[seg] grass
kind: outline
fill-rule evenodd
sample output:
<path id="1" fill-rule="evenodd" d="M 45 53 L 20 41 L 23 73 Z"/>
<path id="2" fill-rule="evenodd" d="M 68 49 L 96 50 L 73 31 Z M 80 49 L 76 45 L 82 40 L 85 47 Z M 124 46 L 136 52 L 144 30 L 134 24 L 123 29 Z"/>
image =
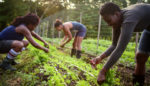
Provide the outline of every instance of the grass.
<path id="1" fill-rule="evenodd" d="M 50 44 L 50 53 L 43 53 L 45 52 L 37 49 L 36 49 L 30 45 L 28 46 L 28 50 L 25 51 L 20 55 L 16 58 L 17 63 L 18 62 L 20 62 L 20 64 L 15 66 L 18 70 L 14 72 L 0 70 L 1 72 L 0 77 L 0 85 L 3 86 L 98 86 L 97 81 L 97 77 L 99 70 L 92 69 L 90 64 L 85 61 L 82 59 L 78 59 L 70 57 L 70 55 L 59 50 L 54 46 L 51 46 Z M 120 79 L 115 76 L 117 76 L 115 71 L 118 69 L 116 67 L 112 69 L 107 73 L 107 79 L 105 83 L 101 86 L 113 86 L 120 85 Z M 99 64 L 101 65 L 98 65 L 98 69 L 101 69 L 103 66 L 103 64 Z M 82 57 L 86 59 L 88 57 Z M 40 42 L 39 43 L 42 45 Z"/>
<path id="2" fill-rule="evenodd" d="M 111 45 L 111 41 L 109 40 L 103 40 L 103 39 L 99 41 L 99 45 L 97 50 L 97 39 L 92 39 L 88 38 L 90 39 L 84 39 L 82 43 L 82 51 L 88 53 L 88 54 L 97 55 L 97 56 L 104 52 L 106 49 L 107 51 L 107 48 Z M 134 42 L 130 42 L 127 46 L 127 47 L 123 54 L 120 58 L 118 62 L 116 63 L 120 63 L 122 64 L 129 67 L 134 67 L 135 63 L 135 48 L 136 44 Z M 59 45 L 59 43 L 61 39 L 55 38 L 53 39 L 47 38 L 44 39 L 52 43 L 58 47 Z M 150 67 L 150 60 L 149 58 L 146 64 L 147 68 L 148 70 Z M 73 39 L 71 42 L 66 45 L 66 47 L 71 48 L 72 46 Z"/>

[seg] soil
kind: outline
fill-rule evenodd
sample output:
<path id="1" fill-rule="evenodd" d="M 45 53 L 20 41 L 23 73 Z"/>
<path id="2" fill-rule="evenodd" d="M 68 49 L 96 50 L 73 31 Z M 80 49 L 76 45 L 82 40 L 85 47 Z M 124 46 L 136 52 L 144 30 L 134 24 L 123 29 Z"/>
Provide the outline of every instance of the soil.
<path id="1" fill-rule="evenodd" d="M 116 74 L 117 73 L 116 75 L 118 76 L 115 76 L 120 78 L 121 86 L 133 86 L 132 83 L 132 73 L 134 72 L 134 68 L 133 67 L 129 67 L 125 66 L 123 64 L 119 64 L 115 65 L 118 67 Z M 143 86 L 150 86 L 150 70 L 148 70 L 145 75 L 145 85 Z M 94 55 L 89 54 L 84 52 L 84 53 L 81 54 L 84 55 L 89 58 L 84 59 L 86 58 L 82 59 L 88 63 L 90 62 L 90 59 L 97 57 Z M 61 48 L 56 48 L 58 49 L 65 53 L 69 53 L 67 51 Z M 79 75 L 81 75 L 81 78 L 85 78 L 85 77 L 81 71 Z M 68 48 L 64 47 L 67 49 L 70 49 Z"/>

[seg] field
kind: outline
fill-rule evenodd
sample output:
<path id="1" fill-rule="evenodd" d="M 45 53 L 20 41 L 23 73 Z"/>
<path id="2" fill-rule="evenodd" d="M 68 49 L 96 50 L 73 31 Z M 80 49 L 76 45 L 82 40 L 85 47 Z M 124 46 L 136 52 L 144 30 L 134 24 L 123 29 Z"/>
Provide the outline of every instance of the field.
<path id="1" fill-rule="evenodd" d="M 0 67 L 0 86 L 133 86 L 132 81 L 133 79 L 132 74 L 134 73 L 136 64 L 135 57 L 136 49 L 135 51 L 136 43 L 139 43 L 142 32 L 136 32 L 139 31 L 143 31 L 142 26 L 145 29 L 149 29 L 148 25 L 144 26 L 144 22 L 146 25 L 148 20 L 149 19 L 145 11 L 140 10 L 136 9 L 137 4 L 144 3 L 140 6 L 146 7 L 144 4 L 150 4 L 150 0 L 0 0 L 0 52 L 5 51 L 3 48 L 4 40 L 22 40 L 22 35 L 27 40 L 34 45 L 34 47 L 30 44 L 26 49 L 18 55 L 14 60 L 20 64 L 14 65 L 12 66 L 18 69 L 16 71 L 4 70 Z M 137 23 L 131 26 L 135 27 L 130 41 L 122 55 L 119 59 L 107 73 L 105 82 L 101 85 L 98 85 L 97 82 L 98 75 L 101 70 L 107 61 L 110 57 L 109 56 L 99 63 L 95 69 L 91 68 L 90 60 L 99 56 L 104 52 L 105 52 L 112 42 L 112 35 L 118 37 L 117 34 L 120 35 L 119 39 L 124 37 L 122 33 L 124 26 L 128 26 L 128 24 L 135 22 Z M 60 46 L 60 42 L 63 36 L 70 38 L 72 34 L 72 39 L 77 35 L 84 35 L 77 32 L 83 32 L 83 26 L 87 27 L 86 28 L 86 33 L 85 38 L 82 42 L 82 54 L 80 59 L 77 59 L 76 56 L 71 57 L 70 54 L 72 47 L 73 40 L 72 40 L 62 48 Z M 150 57 L 146 63 L 145 78 L 144 86 L 150 86 Z M 38 43 L 42 46 L 44 46 L 43 41 L 46 45 L 45 41 L 49 44 L 49 53 L 45 53 L 31 38 L 33 38 Z M 11 47 L 16 48 L 13 50 L 17 51 L 24 47 L 22 43 L 18 42 L 12 42 Z M 5 68 L 12 60 L 8 61 L 4 60 L 7 54 L 0 54 L 0 65 L 3 61 Z M 125 25 L 126 19 L 129 20 L 133 16 L 135 16 L 135 21 L 129 22 Z M 7 55 L 13 56 L 18 53 L 12 52 Z M 141 16 L 146 16 L 146 22 L 144 17 L 139 18 L 140 14 L 144 14 Z M 9 44 L 5 48 L 10 47 L 10 43 L 7 41 L 5 45 Z M 135 74 L 140 75 L 141 69 Z M 135 9 L 137 10 L 133 13 L 129 13 Z M 36 38 L 42 41 L 42 42 L 36 40 Z M 39 47 L 41 49 L 36 49 L 35 47 Z M 131 5 L 135 5 L 133 9 Z M 117 16 L 111 15 L 115 13 Z M 97 42 L 97 38 L 99 38 L 99 42 Z M 36 34 L 32 33 L 33 30 Z M 73 23 L 74 21 L 79 23 Z M 45 51 L 48 51 L 46 48 Z M 96 44 L 99 43 L 99 45 Z"/>
<path id="2" fill-rule="evenodd" d="M 70 57 L 69 53 L 70 51 L 71 43 L 65 46 L 69 48 L 63 48 L 63 49 L 58 47 L 58 42 L 59 44 L 60 39 L 46 39 L 50 44 L 50 53 L 47 54 L 35 48 L 30 45 L 29 46 L 23 53 L 16 58 L 16 61 L 21 63 L 20 64 L 15 66 L 18 70 L 19 71 L 13 72 L 0 70 L 0 85 L 3 86 L 98 86 L 97 81 L 96 81 L 99 70 L 103 67 L 105 61 L 104 61 L 100 64 L 99 64 L 97 69 L 92 69 L 90 63 L 89 65 L 89 60 L 94 57 L 92 56 L 97 54 L 94 53 L 96 52 L 101 53 L 112 43 L 110 42 L 105 40 L 101 40 L 100 43 L 102 43 L 99 48 L 97 52 L 96 47 L 96 40 L 88 39 L 84 40 L 83 43 L 83 54 L 81 59 L 77 59 L 74 57 Z M 131 81 L 128 82 L 128 80 L 131 80 L 131 72 L 133 72 L 133 68 L 130 69 L 126 66 L 132 65 L 134 68 L 134 54 L 133 55 L 132 52 L 126 51 L 116 66 L 113 67 L 107 74 L 107 79 L 105 83 L 101 85 L 104 86 L 124 86 L 131 85 Z M 131 43 L 128 47 L 129 50 L 131 50 L 130 48 L 134 47 L 130 45 L 136 45 Z M 121 67 L 120 64 L 125 64 Z M 132 49 L 133 53 L 134 53 L 134 49 Z M 149 85 L 148 80 L 147 83 Z M 4 57 L 4 56 L 5 55 L 1 56 Z M 130 53 L 132 54 L 128 54 L 129 53 Z M 131 59 L 130 61 L 128 60 Z"/>
<path id="3" fill-rule="evenodd" d="M 51 46 L 50 44 L 50 52 L 51 53 L 47 54 L 42 51 L 38 51 L 40 50 L 36 49 L 30 45 L 27 50 L 17 57 L 17 61 L 21 63 L 15 67 L 19 68 L 17 69 L 19 70 L 15 72 L 5 71 L 1 71 L 1 73 L 0 77 L 2 77 L 0 81 L 2 86 L 8 86 L 6 85 L 15 86 L 39 86 L 63 86 L 85 86 L 86 83 L 86 86 L 97 86 L 96 78 L 99 71 L 91 68 L 90 64 L 81 59 L 72 58 L 67 54 L 66 54 L 61 51 L 57 50 L 58 49 L 54 46 Z M 115 72 L 116 68 L 115 68 L 111 70 L 110 71 L 107 75 L 109 77 L 106 82 L 106 83 L 103 84 L 103 86 L 116 85 L 120 84 L 119 83 L 119 79 L 117 78 L 113 78 L 116 76 Z M 102 68 L 102 64 L 100 65 L 98 65 L 98 69 L 100 69 Z M 7 73 L 7 77 L 6 75 Z"/>
<path id="4" fill-rule="evenodd" d="M 88 54 L 97 56 L 104 52 L 111 44 L 111 41 L 107 40 L 100 40 L 99 42 L 99 46 L 97 50 L 97 39 L 86 39 L 84 40 L 83 41 L 82 46 L 82 50 L 83 52 Z M 122 64 L 126 66 L 131 67 L 133 68 L 135 64 L 135 48 L 136 44 L 132 42 L 130 42 L 127 47 L 125 51 L 121 57 L 118 62 L 120 64 Z M 59 43 L 61 39 L 50 39 L 46 38 L 45 40 L 46 40 L 52 43 L 56 46 L 59 47 Z M 72 46 L 72 40 L 70 43 L 66 45 L 67 48 L 71 48 Z M 148 66 L 146 67 L 150 67 L 150 58 L 149 60 L 146 65 Z"/>

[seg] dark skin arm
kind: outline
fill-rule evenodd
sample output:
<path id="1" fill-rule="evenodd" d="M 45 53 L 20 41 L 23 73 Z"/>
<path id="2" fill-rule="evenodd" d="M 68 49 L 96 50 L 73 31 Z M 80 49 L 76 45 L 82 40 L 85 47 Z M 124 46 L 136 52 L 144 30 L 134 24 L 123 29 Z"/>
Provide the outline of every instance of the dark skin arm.
<path id="1" fill-rule="evenodd" d="M 36 42 L 34 40 L 32 37 L 31 33 L 28 29 L 28 28 L 23 25 L 19 25 L 21 26 L 16 27 L 16 32 L 23 34 L 26 38 L 33 46 L 46 52 L 47 54 L 49 51 L 47 48 L 43 47 Z"/>
<path id="2" fill-rule="evenodd" d="M 62 42 L 63 42 L 61 45 L 61 47 L 63 47 L 72 40 L 72 35 L 69 28 L 68 27 L 64 27 L 63 32 L 64 30 L 65 36 Z M 68 39 L 67 40 L 67 38 L 68 38 Z"/>
<path id="3" fill-rule="evenodd" d="M 34 37 L 44 43 L 44 46 L 49 48 L 48 43 L 45 42 L 47 41 L 45 41 L 37 34 L 33 31 L 31 33 L 33 37 Z"/>

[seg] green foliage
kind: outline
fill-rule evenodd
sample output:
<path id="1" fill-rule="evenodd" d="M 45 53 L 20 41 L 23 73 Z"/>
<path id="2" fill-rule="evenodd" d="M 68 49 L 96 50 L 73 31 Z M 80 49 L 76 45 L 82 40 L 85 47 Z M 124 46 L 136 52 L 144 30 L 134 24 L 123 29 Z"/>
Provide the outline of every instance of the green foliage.
<path id="1" fill-rule="evenodd" d="M 90 39 L 84 39 L 82 43 L 82 51 L 89 54 L 95 55 L 99 55 L 105 51 L 106 51 L 107 48 L 111 45 L 111 41 L 107 40 L 102 40 L 102 38 L 99 42 L 98 50 L 97 47 L 97 39 L 92 39 L 88 38 Z M 136 44 L 132 42 L 130 42 L 127 46 L 127 47 L 123 54 L 119 60 L 118 63 L 125 64 L 123 65 L 134 67 L 135 63 L 135 48 Z M 61 39 L 45 39 L 48 41 L 52 42 L 58 46 L 60 44 L 58 44 Z M 72 46 L 72 40 L 70 43 L 66 45 L 66 47 L 71 48 Z M 146 64 L 148 67 L 150 64 L 150 58 L 149 60 Z"/>
<path id="2" fill-rule="evenodd" d="M 1 27 L 0 31 L 4 29 L 6 26 L 10 25 L 13 20 L 17 17 L 19 16 L 23 16 L 28 13 L 30 12 L 35 13 L 42 19 L 46 17 L 55 13 L 56 12 L 61 10 L 65 8 L 60 1 L 52 0 L 51 1 L 47 0 L 34 0 L 36 1 L 28 0 L 3 0 L 3 2 L 0 2 L 0 7 L 1 5 L 0 12 L 0 29 Z"/>
<path id="3" fill-rule="evenodd" d="M 86 86 L 84 85 L 89 86 L 90 86 L 89 82 L 88 82 L 84 80 L 80 80 L 82 81 L 78 81 L 76 86 Z"/>
<path id="4" fill-rule="evenodd" d="M 0 31 L 1 30 L 10 24 L 10 23 L 15 17 L 23 15 L 27 12 L 28 7 L 27 4 L 24 3 L 23 0 L 4 0 L 4 2 L 0 2 L 0 7 L 1 5 L 0 12 L 0 29 L 1 27 Z"/>
<path id="5" fill-rule="evenodd" d="M 44 52 L 34 48 L 33 46 L 29 45 L 28 47 L 28 51 L 26 51 L 20 56 L 24 55 L 26 57 L 20 58 L 18 59 L 21 60 L 21 64 L 16 68 L 20 68 L 19 71 L 20 72 L 16 72 L 13 74 L 7 74 L 7 77 L 6 76 L 6 75 L 2 76 L 3 81 L 3 83 L 7 83 L 4 81 L 11 80 L 12 80 L 14 76 L 20 79 L 21 86 L 31 86 L 38 85 L 61 86 L 69 86 L 67 85 L 76 86 L 98 86 L 97 81 L 97 76 L 99 72 L 99 70 L 92 69 L 90 64 L 86 62 L 82 59 L 71 58 L 70 55 L 67 54 L 58 50 L 57 49 L 55 46 L 51 46 L 50 44 L 50 53 L 47 54 Z M 119 85 L 120 81 L 119 78 L 116 78 L 116 72 L 117 68 L 113 68 L 115 69 L 111 69 L 107 75 L 107 79 L 105 83 L 102 86 L 110 85 L 115 86 L 115 85 Z M 103 64 L 101 64 L 96 67 L 100 70 L 103 66 Z M 41 42 L 37 41 L 39 44 L 43 44 Z M 5 76 L 6 78 L 3 78 Z M 87 58 L 86 56 L 85 58 Z"/>

